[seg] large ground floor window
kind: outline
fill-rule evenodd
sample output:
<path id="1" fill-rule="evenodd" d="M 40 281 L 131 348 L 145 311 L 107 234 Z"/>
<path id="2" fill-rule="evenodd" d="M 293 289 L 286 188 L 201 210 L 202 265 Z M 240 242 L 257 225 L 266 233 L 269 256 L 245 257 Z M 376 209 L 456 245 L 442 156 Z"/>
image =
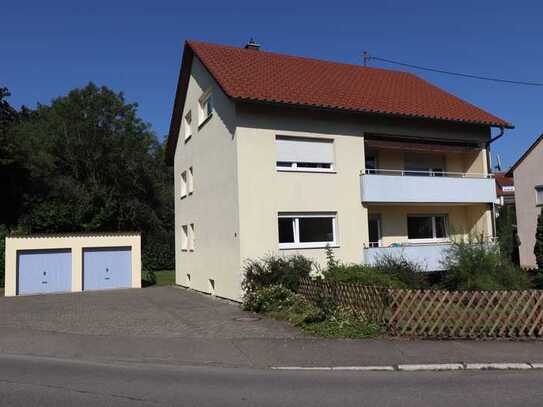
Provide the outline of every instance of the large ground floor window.
<path id="1" fill-rule="evenodd" d="M 407 215 L 408 233 L 408 240 L 447 240 L 449 236 L 448 229 L 448 219 L 447 215 L 415 215 Z"/>
<path id="2" fill-rule="evenodd" d="M 315 213 L 293 214 L 279 213 L 278 220 L 279 248 L 313 248 L 324 247 L 327 245 L 333 246 L 337 244 L 336 231 L 336 213 Z"/>

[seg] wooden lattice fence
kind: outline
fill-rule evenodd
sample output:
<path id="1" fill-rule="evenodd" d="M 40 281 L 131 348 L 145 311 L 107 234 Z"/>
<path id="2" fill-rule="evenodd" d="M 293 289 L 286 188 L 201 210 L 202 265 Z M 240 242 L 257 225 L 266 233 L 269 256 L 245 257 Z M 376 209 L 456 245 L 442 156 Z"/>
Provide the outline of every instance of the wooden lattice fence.
<path id="1" fill-rule="evenodd" d="M 440 338 L 525 337 L 543 337 L 543 290 L 507 291 L 456 291 L 434 290 L 390 289 L 365 286 L 353 283 L 339 283 L 315 280 L 303 280 L 298 291 L 311 301 L 317 302 L 326 299 L 338 305 L 351 307 L 360 315 L 371 321 L 385 324 L 390 334 L 397 336 L 414 336 Z"/>
<path id="2" fill-rule="evenodd" d="M 514 291 L 478 291 L 472 292 L 462 291 L 390 289 L 389 293 L 391 298 L 390 309 L 390 316 L 387 321 L 390 333 L 394 335 L 458 338 L 494 337 L 538 337 L 543 335 L 543 292 L 538 290 Z"/>
<path id="3" fill-rule="evenodd" d="M 331 301 L 337 305 L 351 308 L 359 315 L 371 321 L 380 323 L 384 322 L 388 303 L 388 296 L 387 289 L 378 287 L 368 286 L 357 284 L 332 282 L 320 280 L 303 279 L 297 291 L 309 300 L 318 303 L 324 301 Z"/>

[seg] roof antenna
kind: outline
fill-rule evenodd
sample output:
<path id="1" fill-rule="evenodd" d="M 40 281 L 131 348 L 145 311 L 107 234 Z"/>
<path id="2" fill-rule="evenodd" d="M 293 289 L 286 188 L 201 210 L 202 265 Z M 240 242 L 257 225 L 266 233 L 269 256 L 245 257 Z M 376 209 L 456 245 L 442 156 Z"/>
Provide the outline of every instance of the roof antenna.
<path id="1" fill-rule="evenodd" d="M 363 61 L 364 67 L 366 67 L 368 62 L 371 58 L 369 55 L 368 51 L 363 51 Z"/>
<path id="2" fill-rule="evenodd" d="M 499 153 L 498 152 L 496 157 L 497 159 L 497 163 L 496 167 L 498 171 L 501 171 L 502 167 L 501 162 L 501 158 Z"/>

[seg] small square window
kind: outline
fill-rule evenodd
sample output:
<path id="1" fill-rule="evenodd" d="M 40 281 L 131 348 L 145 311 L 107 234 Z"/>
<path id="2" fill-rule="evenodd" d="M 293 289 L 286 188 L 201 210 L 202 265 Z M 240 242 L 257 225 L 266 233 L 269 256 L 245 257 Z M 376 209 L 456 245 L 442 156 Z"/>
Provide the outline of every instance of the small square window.
<path id="1" fill-rule="evenodd" d="M 184 170 L 181 174 L 181 188 L 180 195 L 181 193 L 181 198 L 185 197 L 187 194 L 187 172 L 185 171 Z"/>
<path id="2" fill-rule="evenodd" d="M 541 206 L 539 205 L 543 205 L 543 185 L 541 185 L 535 187 L 536 193 L 536 205 Z"/>
<path id="3" fill-rule="evenodd" d="M 193 170 L 193 167 L 190 167 L 188 171 L 188 177 L 187 184 L 188 194 L 192 194 L 194 190 Z"/>
<path id="4" fill-rule="evenodd" d="M 214 107 L 213 104 L 213 99 L 212 94 L 209 90 L 201 97 L 199 104 L 200 106 L 199 125 L 201 125 L 212 115 Z"/>
<path id="5" fill-rule="evenodd" d="M 188 246 L 188 250 L 190 251 L 194 251 L 195 245 L 195 228 L 194 224 L 190 224 L 189 230 L 189 234 L 188 238 L 189 238 Z"/>
<path id="6" fill-rule="evenodd" d="M 188 140 L 191 137 L 192 133 L 191 125 L 192 123 L 192 118 L 191 111 L 190 111 L 185 115 L 184 120 L 184 140 Z"/>
<path id="7" fill-rule="evenodd" d="M 187 225 L 183 225 L 181 229 L 182 233 L 181 234 L 181 250 L 183 251 L 187 251 L 188 247 L 188 227 Z"/>

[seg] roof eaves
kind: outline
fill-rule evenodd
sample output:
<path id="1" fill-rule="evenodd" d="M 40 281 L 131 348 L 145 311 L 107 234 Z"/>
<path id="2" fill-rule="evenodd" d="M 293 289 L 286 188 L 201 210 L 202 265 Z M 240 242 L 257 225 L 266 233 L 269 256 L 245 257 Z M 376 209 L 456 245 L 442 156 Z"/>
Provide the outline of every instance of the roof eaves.
<path id="1" fill-rule="evenodd" d="M 288 101 L 256 98 L 237 96 L 227 95 L 236 102 L 240 102 L 260 104 L 269 104 L 281 106 L 296 106 L 302 108 L 355 113 L 361 113 L 381 115 L 392 117 L 398 117 L 411 119 L 415 118 L 416 119 L 433 120 L 443 122 L 450 122 L 454 123 L 475 125 L 487 127 L 494 127 L 510 129 L 514 129 L 514 126 L 508 122 L 502 122 L 478 121 L 454 119 L 443 117 L 402 113 L 398 113 L 374 109 L 351 109 L 339 106 L 313 104 L 297 103 Z"/>
<path id="2" fill-rule="evenodd" d="M 542 133 L 517 161 L 511 168 L 507 171 L 506 176 L 511 177 L 513 177 L 515 169 L 518 167 L 537 145 L 542 141 L 543 141 L 543 135 Z"/>

